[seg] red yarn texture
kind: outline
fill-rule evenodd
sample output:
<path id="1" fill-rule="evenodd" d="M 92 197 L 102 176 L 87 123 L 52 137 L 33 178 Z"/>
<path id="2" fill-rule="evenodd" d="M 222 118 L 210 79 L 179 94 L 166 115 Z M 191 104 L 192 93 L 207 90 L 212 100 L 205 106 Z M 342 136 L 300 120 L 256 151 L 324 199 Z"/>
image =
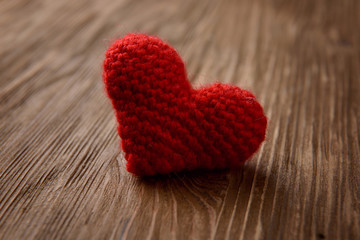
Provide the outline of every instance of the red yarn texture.
<path id="1" fill-rule="evenodd" d="M 112 101 L 118 122 L 118 130 L 127 163 L 127 171 L 139 176 L 171 173 L 185 170 L 204 169 L 217 169 L 237 167 L 246 161 L 259 147 L 265 136 L 267 121 L 261 106 L 256 100 L 253 94 L 237 87 L 218 83 L 195 90 L 190 85 L 183 62 L 175 50 L 158 38 L 141 34 L 129 34 L 113 43 L 106 53 L 103 77 L 108 95 Z"/>

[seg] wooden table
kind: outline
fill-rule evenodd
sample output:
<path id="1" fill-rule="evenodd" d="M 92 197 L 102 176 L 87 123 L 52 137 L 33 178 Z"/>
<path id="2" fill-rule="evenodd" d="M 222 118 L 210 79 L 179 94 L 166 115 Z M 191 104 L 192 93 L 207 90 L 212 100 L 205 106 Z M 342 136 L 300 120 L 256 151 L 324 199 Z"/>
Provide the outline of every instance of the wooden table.
<path id="1" fill-rule="evenodd" d="M 0 157 L 0 239 L 360 239 L 360 2 L 356 0 L 312 0 L 290 1 L 278 0 L 176 1 L 84 0 L 68 1 L 13 0 L 0 2 Z M 218 80 L 251 90 L 263 105 L 269 121 L 266 141 L 256 155 L 240 170 L 184 173 L 139 179 L 126 172 L 123 154 L 120 149 L 115 119 L 111 105 L 105 94 L 101 75 L 104 52 L 112 41 L 128 32 L 136 31 L 157 35 L 176 47 L 186 62 L 189 77 L 195 87 Z"/>

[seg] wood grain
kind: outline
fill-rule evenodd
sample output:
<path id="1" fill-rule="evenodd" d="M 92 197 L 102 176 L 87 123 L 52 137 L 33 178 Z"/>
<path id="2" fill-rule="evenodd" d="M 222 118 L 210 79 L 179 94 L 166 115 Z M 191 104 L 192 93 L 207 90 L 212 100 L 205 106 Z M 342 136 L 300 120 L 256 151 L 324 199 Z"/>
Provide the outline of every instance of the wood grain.
<path id="1" fill-rule="evenodd" d="M 292 1 L 278 0 L 174 1 L 86 0 L 69 1 L 31 0 L 2 0 L 0 4 L 0 158 L 0 239 L 360 239 L 360 23 L 360 2 L 356 0 L 310 0 Z M 158 35 L 176 47 L 186 62 L 188 72 L 194 87 L 217 80 L 253 91 L 263 105 L 270 122 L 266 141 L 256 155 L 239 171 L 202 172 L 184 173 L 152 178 L 136 178 L 126 172 L 111 104 L 105 95 L 101 75 L 104 51 L 115 38 L 134 31 Z"/>

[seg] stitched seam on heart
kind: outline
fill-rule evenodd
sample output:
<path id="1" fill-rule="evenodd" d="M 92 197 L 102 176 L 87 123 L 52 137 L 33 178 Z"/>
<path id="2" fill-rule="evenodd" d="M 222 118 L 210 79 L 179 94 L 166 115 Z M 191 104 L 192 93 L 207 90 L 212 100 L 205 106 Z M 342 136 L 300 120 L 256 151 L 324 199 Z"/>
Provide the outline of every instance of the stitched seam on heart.
<path id="1" fill-rule="evenodd" d="M 196 152 L 190 150 L 190 148 L 185 144 L 184 143 L 180 137 L 174 138 L 174 133 L 168 128 L 160 128 L 160 124 L 156 125 L 152 122 L 145 120 L 141 120 L 144 121 L 150 124 L 151 124 L 151 131 L 142 132 L 136 131 L 143 134 L 146 133 L 151 137 L 154 141 L 167 148 L 171 150 L 176 154 L 180 156 L 184 156 L 182 158 L 188 167 L 190 167 L 190 165 L 193 161 L 193 159 L 197 161 L 197 156 Z M 172 159 L 167 159 L 168 162 L 174 160 Z M 166 144 L 167 141 L 170 144 Z M 149 147 L 147 150 L 150 151 Z M 197 168 L 195 167 L 197 166 L 193 167 L 191 168 Z M 193 157 L 189 156 L 193 155 Z M 188 154 L 183 154 L 186 153 Z"/>
<path id="2" fill-rule="evenodd" d="M 178 118 L 180 117 L 176 115 L 172 118 L 168 115 L 164 114 L 155 107 L 158 105 L 153 105 L 153 108 L 150 108 L 150 107 L 146 105 L 142 105 L 142 107 L 146 108 L 148 111 L 152 112 L 156 111 L 159 117 L 163 117 L 167 119 L 169 122 L 172 121 L 176 120 L 176 122 L 180 125 L 182 130 L 184 130 L 188 133 L 188 137 L 194 142 L 196 142 L 201 149 L 200 153 L 204 153 L 206 155 L 211 159 L 212 159 L 212 157 L 206 153 L 203 145 L 197 138 L 192 136 L 190 129 L 192 129 L 197 130 L 195 129 L 201 130 L 201 128 L 199 129 L 197 123 L 196 125 L 196 121 L 192 121 L 192 120 L 193 119 L 184 117 L 184 119 Z M 197 158 L 202 157 L 200 156 L 199 155 L 199 151 L 193 148 L 193 146 L 189 146 L 187 147 L 193 152 L 196 157 Z M 182 137 L 180 136 L 176 136 L 176 133 L 173 134 L 175 135 L 171 134 L 174 139 L 178 139 L 181 143 Z M 199 131 L 197 132 L 202 132 L 202 139 L 206 139 L 206 133 L 203 131 Z M 190 115 L 190 111 L 184 111 L 188 116 Z M 199 163 L 198 159 L 195 160 L 197 161 L 196 166 L 201 166 Z M 179 110 L 174 106 L 170 106 L 168 107 L 172 107 L 176 110 L 174 111 Z M 128 99 L 128 101 L 132 101 L 135 99 Z M 138 117 L 135 112 L 134 114 L 133 112 L 134 116 Z M 168 128 L 168 133 L 172 132 Z M 161 124 L 157 124 L 156 126 L 161 126 Z M 194 124 L 196 127 L 196 129 L 193 128 Z M 199 137 L 200 137 L 198 133 L 197 135 Z M 186 123 L 186 126 L 183 125 Z M 189 125 L 192 124 L 192 126 Z M 155 123 L 150 123 L 153 124 Z"/>
<path id="3" fill-rule="evenodd" d="M 174 165 L 169 162 L 169 156 L 167 155 L 172 155 L 173 153 L 172 149 L 164 148 L 162 143 L 157 142 L 151 143 L 155 146 L 152 149 L 156 151 L 152 151 L 145 147 L 148 143 L 143 144 L 139 144 L 139 142 L 134 142 L 131 138 L 123 139 L 123 149 L 128 148 L 132 150 L 125 153 L 132 155 L 138 159 L 146 159 L 145 161 L 141 160 L 141 164 L 138 167 L 144 164 L 148 165 L 149 167 L 145 167 L 145 171 L 151 170 L 153 172 L 157 172 L 168 173 L 175 170 Z M 165 172 L 161 170 L 163 164 L 166 164 L 168 170 L 169 171 Z M 145 151 L 145 156 L 138 153 L 142 146 Z M 127 159 L 129 166 L 134 163 Z M 124 144 L 130 144 L 130 147 L 125 147 Z M 180 160 L 182 159 L 174 158 L 172 160 Z M 183 161 L 181 165 L 186 166 Z M 161 164 L 158 163 L 161 159 Z M 150 158 L 153 161 L 149 161 Z M 159 151 L 161 148 L 162 152 Z"/>
<path id="4" fill-rule="evenodd" d="M 128 116 L 123 119 L 122 120 L 121 124 L 125 127 L 130 127 L 132 130 L 131 136 L 136 136 L 136 133 L 138 133 L 146 138 L 147 137 L 151 138 L 156 141 L 156 138 L 154 139 L 155 136 L 164 137 L 157 133 L 155 132 L 159 130 L 157 128 L 156 131 L 152 128 L 147 128 L 151 130 L 151 133 L 146 134 L 148 135 L 142 135 L 145 134 L 138 129 L 131 126 L 133 124 L 124 122 L 124 119 L 128 120 L 131 116 Z M 173 146 L 166 145 L 165 143 L 157 141 L 153 142 L 162 146 L 166 149 L 170 150 L 169 152 L 173 151 L 182 156 L 182 152 L 176 149 L 175 150 Z M 151 151 L 147 146 L 148 142 L 138 141 L 137 144 L 141 144 L 145 149 L 146 151 L 153 152 L 157 153 L 163 156 L 163 153 L 157 151 L 160 150 L 156 148 L 152 148 Z M 132 137 L 127 137 L 123 135 L 125 134 L 120 133 L 122 139 L 125 140 L 132 139 Z M 172 140 L 168 142 L 170 142 L 174 145 L 175 140 L 176 144 L 182 140 L 178 139 L 170 139 Z M 141 119 L 142 121 L 147 123 L 152 126 L 152 123 L 147 120 L 143 119 Z M 134 154 L 136 154 L 137 153 L 133 153 L 132 149 L 127 149 L 127 152 Z M 168 159 L 164 157 L 169 164 L 172 159 Z M 135 118 L 139 119 L 139 118 L 135 113 L 134 116 Z M 169 130 L 166 132 L 170 134 Z M 129 115 L 128 111 L 126 114 Z M 146 160 L 149 161 L 149 159 Z"/>

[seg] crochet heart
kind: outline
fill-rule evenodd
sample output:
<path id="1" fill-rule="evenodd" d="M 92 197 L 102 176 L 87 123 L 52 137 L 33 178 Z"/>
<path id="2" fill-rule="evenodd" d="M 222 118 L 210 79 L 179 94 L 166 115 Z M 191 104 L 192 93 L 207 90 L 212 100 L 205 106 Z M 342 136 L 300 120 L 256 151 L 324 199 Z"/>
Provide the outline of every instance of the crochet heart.
<path id="1" fill-rule="evenodd" d="M 122 146 L 127 162 L 127 171 L 139 176 L 171 173 L 184 170 L 226 168 L 237 167 L 246 161 L 259 147 L 265 136 L 267 121 L 261 106 L 256 100 L 253 94 L 237 87 L 218 83 L 195 90 L 190 85 L 183 62 L 175 50 L 158 38 L 141 34 L 129 34 L 123 38 L 115 41 L 106 53 L 103 77 L 108 95 L 112 101 L 118 122 L 118 132 L 122 140 Z"/>

